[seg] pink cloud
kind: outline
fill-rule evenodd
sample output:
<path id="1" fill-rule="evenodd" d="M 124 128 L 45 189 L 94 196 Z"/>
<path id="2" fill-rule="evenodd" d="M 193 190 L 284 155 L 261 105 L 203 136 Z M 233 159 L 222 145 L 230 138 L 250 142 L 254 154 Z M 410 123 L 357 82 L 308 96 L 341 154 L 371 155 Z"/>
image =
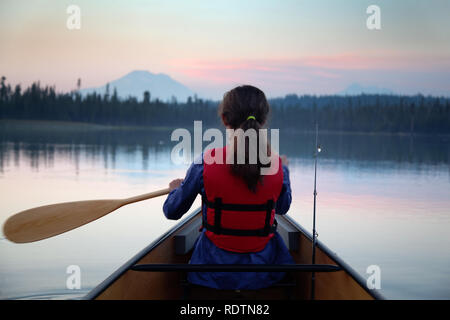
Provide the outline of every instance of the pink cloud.
<path id="1" fill-rule="evenodd" d="M 450 58 L 445 56 L 435 56 L 431 57 L 423 55 L 419 56 L 403 55 L 396 53 L 385 53 L 374 55 L 361 55 L 350 53 L 330 56 L 311 56 L 294 59 L 253 59 L 225 60 L 221 61 L 215 60 L 171 60 L 170 65 L 175 69 L 183 73 L 195 75 L 203 74 L 199 70 L 204 72 L 247 71 L 276 72 L 289 72 L 293 69 L 298 69 L 311 70 L 315 75 L 327 78 L 336 78 L 340 76 L 331 70 L 409 70 L 419 70 L 440 69 L 443 67 L 450 67 Z"/>
<path id="2" fill-rule="evenodd" d="M 189 60 L 185 59 L 171 60 L 169 66 L 173 73 L 178 75 L 184 82 L 202 86 L 214 86 L 224 88 L 243 83 L 253 84 L 267 89 L 270 95 L 282 95 L 288 93 L 308 93 L 319 94 L 334 93 L 344 90 L 350 83 L 357 82 L 368 85 L 385 86 L 403 93 L 410 92 L 414 94 L 430 87 L 429 92 L 446 92 L 444 84 L 449 75 L 445 70 L 450 70 L 450 58 L 438 56 L 432 59 L 427 56 L 404 56 L 387 52 L 376 55 L 358 55 L 350 53 L 338 55 L 322 56 L 312 56 L 295 59 L 239 59 L 217 60 Z"/>

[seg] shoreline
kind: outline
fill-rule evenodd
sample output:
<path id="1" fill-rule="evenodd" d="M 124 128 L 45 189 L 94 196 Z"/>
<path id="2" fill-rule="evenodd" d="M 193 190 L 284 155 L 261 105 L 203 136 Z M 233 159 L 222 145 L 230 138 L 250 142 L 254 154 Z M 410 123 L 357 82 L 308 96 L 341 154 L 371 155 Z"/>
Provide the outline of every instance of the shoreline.
<path id="1" fill-rule="evenodd" d="M 141 126 L 119 125 L 108 125 L 84 122 L 65 121 L 53 120 L 31 120 L 9 119 L 0 119 L 0 129 L 6 129 L 20 130 L 24 129 L 29 130 L 52 131 L 50 130 L 83 131 L 117 130 L 137 130 L 160 131 L 173 129 L 176 127 L 162 126 L 155 126 L 149 127 Z"/>
<path id="2" fill-rule="evenodd" d="M 179 128 L 175 126 L 154 126 L 150 127 L 146 126 L 124 125 L 108 125 L 92 123 L 54 120 L 32 120 L 10 119 L 0 119 L 0 130 L 6 130 L 10 129 L 15 130 L 23 130 L 56 131 L 60 130 L 71 131 L 104 131 L 108 130 L 141 131 L 167 131 Z M 414 133 L 412 134 L 408 132 L 385 132 L 345 131 L 319 130 L 320 134 L 327 135 L 356 135 L 379 136 L 390 136 L 411 137 L 413 138 L 420 137 L 450 138 L 450 133 Z M 315 130 L 304 130 L 291 128 L 283 129 L 284 133 L 293 134 L 315 134 Z M 208 126 L 203 129 L 208 129 Z"/>

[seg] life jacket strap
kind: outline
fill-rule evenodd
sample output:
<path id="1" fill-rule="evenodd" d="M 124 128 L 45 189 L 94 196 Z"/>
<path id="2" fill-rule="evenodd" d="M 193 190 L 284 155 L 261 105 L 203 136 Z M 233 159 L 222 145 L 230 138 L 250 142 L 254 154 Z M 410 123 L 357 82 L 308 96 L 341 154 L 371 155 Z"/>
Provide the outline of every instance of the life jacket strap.
<path id="1" fill-rule="evenodd" d="M 224 204 L 221 198 L 215 198 L 214 202 L 208 201 L 204 195 L 202 198 L 203 203 L 209 208 L 214 209 L 214 225 L 209 224 L 206 219 L 203 219 L 202 224 L 205 229 L 219 235 L 246 236 L 258 236 L 265 237 L 276 232 L 277 226 L 277 222 L 274 218 L 274 223 L 270 225 L 272 211 L 276 205 L 272 198 L 264 204 L 260 204 L 256 205 L 252 204 Z M 221 220 L 222 210 L 237 211 L 266 211 L 265 222 L 265 226 L 260 229 L 237 229 L 223 228 L 221 225 Z"/>
<path id="2" fill-rule="evenodd" d="M 202 200 L 205 205 L 209 208 L 214 209 L 219 205 L 221 210 L 234 211 L 265 211 L 269 209 L 270 213 L 275 207 L 275 203 L 272 198 L 267 202 L 263 204 L 230 204 L 222 203 L 221 198 L 216 198 L 215 197 L 215 201 L 210 201 L 204 196 L 202 196 Z M 216 199 L 220 199 L 220 202 L 215 202 L 218 200 Z"/>

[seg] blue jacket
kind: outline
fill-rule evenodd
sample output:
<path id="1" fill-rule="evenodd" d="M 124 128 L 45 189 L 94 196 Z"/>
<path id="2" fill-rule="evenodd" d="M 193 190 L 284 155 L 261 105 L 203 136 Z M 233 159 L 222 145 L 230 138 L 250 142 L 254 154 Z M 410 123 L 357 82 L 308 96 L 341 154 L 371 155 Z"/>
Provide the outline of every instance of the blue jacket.
<path id="1" fill-rule="evenodd" d="M 276 233 L 263 250 L 255 253 L 237 253 L 224 250 L 217 247 L 207 238 L 203 230 L 195 244 L 190 263 L 195 264 L 290 264 L 294 263 L 292 258 L 280 235 Z M 189 272 L 188 281 L 194 284 L 220 289 L 257 289 L 270 286 L 283 278 L 285 273 L 279 272 Z M 181 218 L 190 208 L 198 194 L 204 195 L 203 174 L 203 164 L 194 163 L 189 168 L 185 178 L 180 187 L 170 192 L 163 206 L 164 213 L 167 218 L 176 220 Z M 276 205 L 276 214 L 281 215 L 286 214 L 291 204 L 291 192 L 288 167 L 283 166 L 283 186 Z M 206 207 L 202 206 L 203 219 L 206 215 Z"/>

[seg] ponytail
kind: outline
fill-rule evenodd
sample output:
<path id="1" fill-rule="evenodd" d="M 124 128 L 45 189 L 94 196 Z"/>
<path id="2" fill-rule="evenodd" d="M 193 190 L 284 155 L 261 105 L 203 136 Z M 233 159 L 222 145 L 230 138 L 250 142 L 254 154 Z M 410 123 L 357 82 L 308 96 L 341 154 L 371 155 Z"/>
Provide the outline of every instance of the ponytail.
<path id="1" fill-rule="evenodd" d="M 242 86 L 229 91 L 225 96 L 220 106 L 219 111 L 226 125 L 234 129 L 241 129 L 244 134 L 245 163 L 238 163 L 238 138 L 239 134 L 233 136 L 234 142 L 234 160 L 230 167 L 233 174 L 242 178 L 247 185 L 250 191 L 256 192 L 258 183 L 262 183 L 261 168 L 266 166 L 260 163 L 260 139 L 264 138 L 260 136 L 259 131 L 266 121 L 269 110 L 269 106 L 264 94 L 261 90 L 251 86 Z M 250 144 L 249 130 L 256 132 L 256 146 Z M 256 163 L 251 163 L 250 152 L 250 148 L 257 149 L 251 151 L 256 151 Z M 270 148 L 266 141 L 267 149 L 267 153 L 270 153 Z"/>

